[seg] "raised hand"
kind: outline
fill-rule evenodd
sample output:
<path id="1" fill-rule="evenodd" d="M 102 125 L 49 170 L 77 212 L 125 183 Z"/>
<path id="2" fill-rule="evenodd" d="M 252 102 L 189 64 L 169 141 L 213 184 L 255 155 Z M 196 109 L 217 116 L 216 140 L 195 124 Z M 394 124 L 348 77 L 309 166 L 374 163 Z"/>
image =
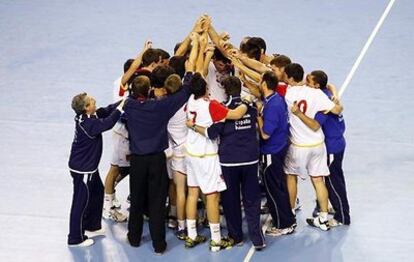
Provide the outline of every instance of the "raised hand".
<path id="1" fill-rule="evenodd" d="M 208 37 L 207 33 L 203 33 L 200 37 L 199 39 L 200 41 L 200 45 L 204 48 L 206 48 L 208 44 Z"/>
<path id="2" fill-rule="evenodd" d="M 194 32 L 193 31 L 190 35 L 190 38 L 192 42 L 197 41 L 198 41 L 200 36 L 199 35 L 198 33 Z"/>
<path id="3" fill-rule="evenodd" d="M 219 35 L 220 38 L 224 41 L 228 41 L 230 38 L 230 36 L 228 32 L 221 32 Z"/>
<path id="4" fill-rule="evenodd" d="M 206 18 L 204 16 L 200 16 L 202 17 L 198 18 L 193 28 L 192 32 L 199 33 L 203 32 L 203 28 L 202 27 L 204 22 Z"/>
<path id="5" fill-rule="evenodd" d="M 202 23 L 201 27 L 204 32 L 207 32 L 211 24 L 211 17 L 206 14 L 202 16 L 204 19 L 203 23 Z"/>
<path id="6" fill-rule="evenodd" d="M 149 49 L 152 48 L 152 40 L 151 39 L 147 39 L 144 44 L 144 49 L 143 47 L 144 51 Z"/>

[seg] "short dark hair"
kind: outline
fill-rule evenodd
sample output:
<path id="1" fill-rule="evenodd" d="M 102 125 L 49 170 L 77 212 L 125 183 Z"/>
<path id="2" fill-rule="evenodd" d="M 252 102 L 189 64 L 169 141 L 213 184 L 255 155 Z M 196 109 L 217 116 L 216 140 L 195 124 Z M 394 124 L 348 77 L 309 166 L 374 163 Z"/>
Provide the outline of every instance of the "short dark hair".
<path id="1" fill-rule="evenodd" d="M 223 55 L 221 51 L 217 48 L 214 49 L 214 55 L 213 53 L 212 59 L 219 61 L 221 61 L 226 64 L 232 63 L 231 62 L 228 58 Z"/>
<path id="2" fill-rule="evenodd" d="M 285 72 L 287 76 L 287 78 L 291 78 L 291 77 L 297 82 L 303 81 L 304 71 L 303 67 L 299 64 L 295 63 L 291 63 L 285 67 Z"/>
<path id="3" fill-rule="evenodd" d="M 144 67 L 149 65 L 154 62 L 156 63 L 160 61 L 160 53 L 155 49 L 150 48 L 144 52 L 142 58 L 142 64 Z"/>
<path id="4" fill-rule="evenodd" d="M 240 44 L 239 48 L 242 53 L 247 53 L 246 47 L 248 46 L 246 45 L 247 41 L 252 37 L 249 36 L 245 36 L 240 43 Z"/>
<path id="5" fill-rule="evenodd" d="M 254 59 L 258 61 L 260 60 L 261 52 L 260 48 L 257 46 L 252 44 L 246 43 L 245 48 L 246 54 L 249 58 Z"/>
<path id="6" fill-rule="evenodd" d="M 328 81 L 328 77 L 326 73 L 324 71 L 320 70 L 316 70 L 311 72 L 311 76 L 312 76 L 314 81 L 319 84 L 321 89 L 326 88 Z"/>
<path id="7" fill-rule="evenodd" d="M 200 73 L 199 74 L 198 72 L 194 74 L 190 82 L 190 91 L 194 96 L 195 99 L 197 99 L 204 96 L 206 93 L 207 88 L 207 84 L 206 82 Z"/>
<path id="8" fill-rule="evenodd" d="M 139 97 L 143 97 L 147 98 L 149 93 L 150 87 L 150 80 L 147 76 L 141 75 L 134 79 L 131 85 L 131 96 L 136 99 Z"/>
<path id="9" fill-rule="evenodd" d="M 291 59 L 287 56 L 283 55 L 278 55 L 271 60 L 270 64 L 275 66 L 278 67 L 286 67 L 287 65 L 292 63 Z"/>
<path id="10" fill-rule="evenodd" d="M 87 107 L 86 99 L 87 93 L 83 92 L 85 93 L 81 93 L 73 97 L 72 100 L 71 106 L 74 111 L 75 111 L 76 115 L 80 115 L 85 113 L 85 107 Z"/>
<path id="11" fill-rule="evenodd" d="M 186 56 L 174 56 L 170 58 L 169 62 L 169 66 L 170 66 L 174 69 L 175 73 L 179 75 L 182 79 L 183 78 L 186 70 L 185 69 Z"/>
<path id="12" fill-rule="evenodd" d="M 170 58 L 170 54 L 166 51 L 162 49 L 158 48 L 156 49 L 155 50 L 160 54 L 158 55 L 162 58 L 160 59 L 168 59 Z"/>
<path id="13" fill-rule="evenodd" d="M 170 66 L 166 65 L 162 65 L 158 66 L 152 71 L 151 76 L 151 85 L 156 88 L 160 88 L 164 86 L 164 83 L 165 81 L 168 77 L 169 76 L 175 73 L 174 69 Z"/>
<path id="14" fill-rule="evenodd" d="M 227 76 L 221 83 L 227 95 L 236 96 L 240 95 L 241 91 L 241 82 L 238 77 L 232 76 Z"/>
<path id="15" fill-rule="evenodd" d="M 134 59 L 129 59 L 127 60 L 126 60 L 123 66 L 124 74 L 129 69 L 134 61 Z"/>
<path id="16" fill-rule="evenodd" d="M 255 45 L 256 46 L 260 48 L 258 49 L 263 49 L 264 53 L 266 52 L 266 43 L 264 39 L 260 37 L 252 37 L 246 42 L 249 44 Z"/>
<path id="17" fill-rule="evenodd" d="M 262 78 L 262 82 L 265 82 L 267 86 L 267 88 L 272 90 L 277 87 L 279 81 L 276 75 L 273 71 L 267 71 L 263 74 Z"/>

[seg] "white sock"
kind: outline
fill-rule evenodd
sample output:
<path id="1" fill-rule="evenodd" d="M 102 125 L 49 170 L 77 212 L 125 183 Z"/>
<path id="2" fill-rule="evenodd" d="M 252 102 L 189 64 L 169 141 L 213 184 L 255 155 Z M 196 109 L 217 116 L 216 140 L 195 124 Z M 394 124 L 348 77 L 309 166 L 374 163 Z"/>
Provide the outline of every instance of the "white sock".
<path id="1" fill-rule="evenodd" d="M 170 207 L 169 215 L 172 216 L 176 217 L 177 215 L 177 207 L 172 205 Z"/>
<path id="2" fill-rule="evenodd" d="M 221 239 L 221 234 L 220 225 L 219 223 L 215 224 L 213 223 L 209 223 L 210 227 L 211 235 L 211 239 L 216 243 L 220 243 Z"/>
<path id="3" fill-rule="evenodd" d="M 180 230 L 184 230 L 185 228 L 185 220 L 177 220 L 178 222 L 178 228 L 179 232 Z"/>
<path id="4" fill-rule="evenodd" d="M 323 222 L 324 222 L 328 220 L 328 212 L 320 212 L 319 215 L 320 220 Z"/>
<path id="5" fill-rule="evenodd" d="M 105 210 L 109 210 L 111 209 L 113 205 L 113 201 L 115 196 L 115 194 L 106 194 L 105 192 L 104 199 L 104 208 Z"/>
<path id="6" fill-rule="evenodd" d="M 188 237 L 192 239 L 193 240 L 195 240 L 197 236 L 196 220 L 192 219 L 187 219 L 187 229 Z"/>

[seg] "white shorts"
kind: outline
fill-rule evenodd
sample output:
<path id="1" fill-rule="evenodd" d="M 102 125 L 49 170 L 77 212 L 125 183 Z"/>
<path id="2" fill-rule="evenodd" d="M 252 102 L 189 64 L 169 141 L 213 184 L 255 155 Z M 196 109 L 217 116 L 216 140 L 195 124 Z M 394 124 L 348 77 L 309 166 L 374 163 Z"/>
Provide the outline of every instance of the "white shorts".
<path id="1" fill-rule="evenodd" d="M 173 179 L 173 171 L 171 167 L 172 165 L 172 157 L 168 158 L 168 157 L 166 158 L 167 170 L 168 176 L 170 180 Z"/>
<path id="2" fill-rule="evenodd" d="M 186 163 L 187 171 L 187 183 L 188 187 L 199 187 L 203 194 L 209 194 L 223 191 L 227 189 L 225 182 L 223 178 L 218 155 L 205 157 L 202 158 L 198 157 L 192 157 L 187 155 L 185 159 Z"/>
<path id="3" fill-rule="evenodd" d="M 129 140 L 123 136 L 118 133 L 114 132 L 113 135 L 113 150 L 111 164 L 116 166 L 123 167 L 128 167 L 130 166 L 130 162 L 131 161 L 127 160 L 127 156 L 131 154 L 129 148 Z"/>
<path id="4" fill-rule="evenodd" d="M 173 152 L 171 148 L 172 147 L 168 147 L 168 148 L 164 150 L 165 155 L 166 157 L 166 161 L 168 176 L 170 180 L 173 179 L 173 172 L 171 168 L 172 166 L 172 160 Z"/>
<path id="5" fill-rule="evenodd" d="M 290 145 L 285 159 L 285 163 L 284 170 L 286 174 L 299 175 L 303 180 L 308 176 L 314 177 L 325 176 L 329 176 L 330 172 L 327 163 L 327 153 L 326 148 L 324 143 L 320 145 L 313 147 L 303 147 L 292 145 Z"/>
<path id="6" fill-rule="evenodd" d="M 185 149 L 184 144 L 179 146 L 173 147 L 173 153 L 171 165 L 171 169 L 174 171 L 177 171 L 183 174 L 185 174 L 187 173 L 186 169 L 185 154 Z"/>

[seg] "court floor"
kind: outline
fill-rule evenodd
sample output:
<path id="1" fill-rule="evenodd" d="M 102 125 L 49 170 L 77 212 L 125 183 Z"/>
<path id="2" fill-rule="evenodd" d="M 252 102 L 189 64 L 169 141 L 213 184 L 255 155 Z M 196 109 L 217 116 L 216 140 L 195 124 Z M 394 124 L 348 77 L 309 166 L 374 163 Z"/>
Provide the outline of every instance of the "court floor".
<path id="1" fill-rule="evenodd" d="M 69 1 L 23 0 L 19 1 L 0 1 L 0 161 L 2 186 L 0 192 L 0 261 L 260 261 L 414 261 L 414 255 L 414 135 L 413 98 L 414 68 L 414 23 L 413 19 L 414 1 L 396 0 L 356 71 L 343 96 L 344 114 L 347 125 L 347 149 L 344 164 L 353 225 L 322 232 L 305 225 L 304 219 L 311 214 L 314 202 L 313 192 L 309 181 L 300 182 L 299 194 L 303 207 L 298 216 L 298 228 L 294 234 L 276 238 L 266 237 L 267 248 L 260 252 L 250 252 L 251 244 L 246 236 L 245 245 L 217 253 L 209 253 L 207 243 L 188 251 L 170 230 L 167 234 L 168 250 L 162 257 L 153 255 L 147 227 L 140 248 L 132 248 L 126 242 L 126 225 L 103 221 L 108 234 L 98 239 L 91 248 L 67 248 L 68 220 L 72 190 L 67 164 L 74 128 L 70 100 L 74 94 L 85 91 L 95 96 L 99 105 L 109 104 L 112 99 L 112 82 L 121 74 L 123 62 L 128 58 L 135 56 L 146 38 L 151 38 L 155 45 L 171 52 L 175 44 L 184 38 L 199 14 L 207 13 L 213 17 L 213 25 L 220 31 L 228 31 L 236 44 L 246 35 L 263 37 L 267 42 L 269 53 L 287 54 L 296 62 L 301 63 L 307 71 L 322 69 L 328 73 L 331 82 L 340 88 L 389 2 L 380 0 L 251 1 L 135 1 L 131 0 L 109 1 Z M 109 133 L 104 136 L 104 152 L 100 166 L 101 178 L 106 177 L 112 148 Z M 128 184 L 125 180 L 117 190 L 121 200 L 126 200 Z"/>

